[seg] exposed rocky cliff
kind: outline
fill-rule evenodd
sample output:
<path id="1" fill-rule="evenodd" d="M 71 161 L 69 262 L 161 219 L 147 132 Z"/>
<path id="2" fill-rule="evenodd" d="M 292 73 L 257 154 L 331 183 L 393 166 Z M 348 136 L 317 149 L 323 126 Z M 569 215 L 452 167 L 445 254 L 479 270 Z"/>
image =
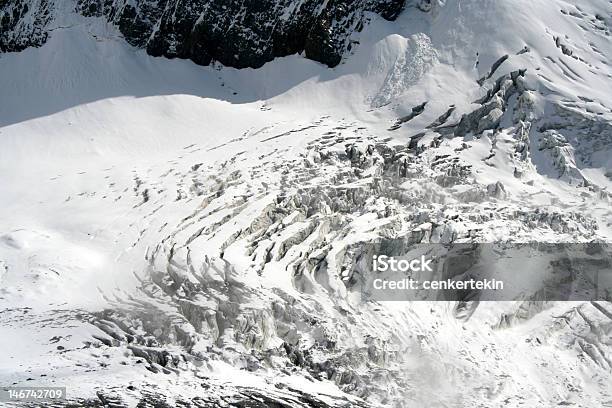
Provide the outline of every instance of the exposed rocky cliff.
<path id="1" fill-rule="evenodd" d="M 5 0 L 0 3 L 0 52 L 20 51 L 31 46 L 40 46 L 46 41 L 48 34 L 48 25 L 52 18 L 52 7 L 47 0 Z"/>
<path id="2" fill-rule="evenodd" d="M 87 17 L 103 17 L 117 26 L 127 41 L 134 46 L 145 48 L 150 55 L 190 59 L 201 65 L 207 65 L 214 61 L 218 61 L 225 65 L 239 68 L 252 67 L 257 68 L 276 57 L 302 53 L 308 58 L 333 67 L 339 63 L 343 55 L 353 47 L 357 40 L 352 38 L 354 33 L 361 31 L 368 20 L 368 13 L 376 13 L 388 20 L 394 20 L 403 9 L 405 0 L 361 0 L 357 1 L 337 0 L 253 0 L 247 1 L 201 0 L 139 0 L 135 1 L 119 0 L 77 0 L 75 6 L 76 11 Z M 30 46 L 40 46 L 46 41 L 53 16 L 53 5 L 47 0 L 10 0 L 0 4 L 0 51 L 18 51 Z"/>
<path id="3" fill-rule="evenodd" d="M 123 1 L 113 2 L 98 0 L 79 0 L 78 6 L 84 15 L 103 15 L 116 24 L 131 44 L 146 48 L 151 55 L 158 56 L 188 58 L 200 64 L 207 65 L 214 59 L 226 65 L 237 67 L 258 67 L 276 57 L 303 52 L 309 58 L 331 66 L 337 65 L 345 51 L 351 48 L 351 34 L 363 27 L 368 11 L 378 13 L 387 19 L 395 19 L 402 9 L 405 0 L 364 0 L 356 1 L 336 0 L 332 1 L 318 0 L 297 1 L 293 0 L 274 0 L 228 1 L 218 0 L 196 1 L 141 0 L 134 2 Z"/>

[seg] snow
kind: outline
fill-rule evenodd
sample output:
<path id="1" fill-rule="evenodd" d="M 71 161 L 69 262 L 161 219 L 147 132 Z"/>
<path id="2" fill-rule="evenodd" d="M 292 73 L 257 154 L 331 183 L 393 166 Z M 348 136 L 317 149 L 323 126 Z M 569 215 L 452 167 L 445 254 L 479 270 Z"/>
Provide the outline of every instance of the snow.
<path id="1" fill-rule="evenodd" d="M 304 369 L 282 374 L 268 367 L 254 373 L 235 368 L 248 365 L 245 357 L 231 349 L 250 349 L 231 337 L 241 328 L 262 325 L 257 341 L 270 349 L 293 337 L 310 346 L 326 336 L 311 332 L 305 317 L 320 318 L 320 331 L 338 333 L 339 348 L 367 350 L 364 337 L 376 335 L 381 344 L 404 346 L 397 361 L 385 354 L 386 392 L 391 400 L 420 404 L 437 399 L 439 406 L 544 405 L 563 402 L 592 407 L 611 398 L 608 338 L 596 339 L 585 321 L 607 330 L 609 322 L 597 307 L 587 303 L 559 303 L 534 307 L 503 328 L 499 322 L 525 305 L 498 303 L 481 304 L 466 321 L 456 317 L 453 304 L 431 303 L 359 305 L 358 291 L 342 282 L 339 272 L 346 247 L 378 237 L 383 230 L 430 232 L 438 220 L 465 213 L 471 216 L 498 211 L 490 220 L 455 221 L 455 233 L 482 227 L 482 240 L 584 241 L 595 238 L 607 241 L 612 237 L 610 198 L 599 193 L 611 189 L 611 143 L 593 151 L 581 132 L 610 132 L 612 83 L 606 57 L 612 53 L 610 40 L 593 26 L 594 15 L 611 15 L 608 1 L 592 0 L 577 7 L 563 1 L 448 1 L 429 15 L 408 8 L 395 23 L 375 18 L 360 36 L 360 45 L 334 70 L 296 55 L 278 59 L 257 70 L 198 66 L 189 61 L 154 58 L 126 44 L 115 29 L 98 19 L 80 17 L 66 11 L 45 46 L 0 55 L 0 278 L 0 382 L 24 384 L 27 378 L 36 377 L 35 384 L 70 384 L 70 395 L 89 396 L 103 382 L 109 387 L 152 382 L 170 395 L 197 394 L 199 377 L 208 376 L 211 382 L 278 392 L 274 382 L 309 392 L 357 401 L 338 381 L 312 381 Z M 269 226 L 265 214 L 280 196 L 295 196 L 299 191 L 329 184 L 342 191 L 368 187 L 375 170 L 363 170 L 363 180 L 341 182 L 345 170 L 339 162 L 311 177 L 308 170 L 317 169 L 316 155 L 300 156 L 312 143 L 340 155 L 351 137 L 374 143 L 392 137 L 390 144 L 404 144 L 455 104 L 449 124 L 478 107 L 476 103 L 500 76 L 527 67 L 526 84 L 535 94 L 533 113 L 545 123 L 585 121 L 585 128 L 569 128 L 565 137 L 575 137 L 572 153 L 585 146 L 588 160 L 574 160 L 575 169 L 600 189 L 590 190 L 560 177 L 553 153 L 539 151 L 533 140 L 524 178 L 514 177 L 516 129 L 511 112 L 519 103 L 511 98 L 501 131 L 443 139 L 437 149 L 424 150 L 422 161 L 428 165 L 447 153 L 472 168 L 469 182 L 445 189 L 423 175 L 401 183 L 402 191 L 431 198 L 430 206 L 441 218 L 416 220 L 414 225 L 381 215 L 389 197 L 366 204 L 367 212 L 349 214 L 342 234 L 334 235 L 320 225 L 280 256 L 279 245 L 301 235 L 311 224 L 290 212 Z M 87 318 L 103 310 L 143 304 L 164 318 L 178 312 L 173 301 L 186 294 L 145 296 L 141 287 L 149 269 L 175 275 L 195 286 L 204 280 L 211 291 L 191 300 L 205 311 L 235 303 L 240 322 L 218 339 L 200 338 L 193 347 L 193 355 L 206 355 L 215 342 L 230 344 L 223 358 L 200 361 L 181 375 L 154 374 L 137 365 L 127 349 L 99 344 L 83 350 L 82 345 L 109 336 Z M 542 224 L 530 229 L 507 214 L 531 213 L 541 208 L 566 215 L 568 227 L 563 232 Z M 328 244 L 327 269 L 300 279 L 293 269 L 304 254 Z M 500 181 L 508 192 L 506 199 L 478 198 L 478 188 Z M 391 133 L 389 125 L 425 101 L 425 111 Z M 509 55 L 482 88 L 477 82 L 501 56 Z M 601 347 L 602 359 L 586 358 L 581 341 Z M 289 321 L 275 321 L 268 305 L 277 302 Z M 422 209 L 404 204 L 394 207 L 405 219 Z M 582 60 L 564 54 L 553 38 L 561 38 Z M 269 233 L 254 245 L 249 237 L 261 224 Z M 323 134 L 347 140 L 323 147 Z M 562 118 L 557 107 L 563 105 L 580 116 Z M 592 219 L 599 229 L 590 231 L 576 214 Z M 60 335 L 66 352 L 58 353 L 52 337 Z M 364 375 L 371 373 L 364 364 L 354 369 Z M 434 139 L 431 133 L 420 141 L 422 147 Z M 387 405 L 374 395 L 369 403 Z M 45 318 L 61 323 L 46 326 Z M 591 125 L 601 120 L 608 128 Z M 527 45 L 529 52 L 516 54 Z"/>

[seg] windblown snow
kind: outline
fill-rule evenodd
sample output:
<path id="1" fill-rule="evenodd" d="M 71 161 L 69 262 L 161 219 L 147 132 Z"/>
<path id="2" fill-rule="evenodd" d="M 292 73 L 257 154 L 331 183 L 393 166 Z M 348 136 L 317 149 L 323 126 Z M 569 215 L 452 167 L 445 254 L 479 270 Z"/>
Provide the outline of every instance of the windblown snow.
<path id="1" fill-rule="evenodd" d="M 67 386 L 70 406 L 492 407 L 612 406 L 612 305 L 608 302 L 363 302 L 360 295 L 360 275 L 342 279 L 343 271 L 352 271 L 362 244 L 393 237 L 411 242 L 610 242 L 612 238 L 612 41 L 612 2 L 591 0 L 576 4 L 560 0 L 468 0 L 410 2 L 394 23 L 373 15 L 340 65 L 332 69 L 297 55 L 279 58 L 258 69 L 235 69 L 213 64 L 205 68 L 186 60 L 154 58 L 126 43 L 116 28 L 100 18 L 77 15 L 72 4 L 58 1 L 48 41 L 40 47 L 0 55 L 0 386 Z"/>

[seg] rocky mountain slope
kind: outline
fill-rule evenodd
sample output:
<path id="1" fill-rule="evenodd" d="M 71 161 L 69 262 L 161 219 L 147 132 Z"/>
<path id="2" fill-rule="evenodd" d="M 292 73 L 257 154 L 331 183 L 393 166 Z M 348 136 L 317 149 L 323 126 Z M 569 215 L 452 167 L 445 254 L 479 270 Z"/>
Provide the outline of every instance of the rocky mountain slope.
<path id="1" fill-rule="evenodd" d="M 6 1 L 0 4 L 0 52 L 20 51 L 28 47 L 38 47 L 45 43 L 48 37 L 49 25 L 53 20 L 52 12 L 53 8 L 53 4 L 45 0 L 39 1 L 29 1 Z"/>
<path id="2" fill-rule="evenodd" d="M 363 260 L 392 241 L 403 245 L 499 242 L 609 242 L 612 238 L 612 119 L 609 27 L 612 11 L 609 1 L 593 0 L 577 6 L 561 1 L 450 1 L 401 4 L 393 2 L 230 2 L 223 13 L 223 2 L 202 2 L 216 22 L 193 22 L 202 12 L 185 2 L 175 7 L 163 2 L 54 3 L 48 30 L 37 31 L 35 7 L 9 12 L 13 19 L 1 18 L 3 43 L 41 46 L 0 55 L 0 329 L 0 385 L 67 385 L 69 400 L 48 406 L 167 407 L 374 407 L 607 406 L 612 404 L 611 304 L 607 301 L 543 302 L 531 297 L 510 302 L 377 302 L 364 299 Z M 188 60 L 153 58 L 149 54 L 194 58 L 191 39 L 203 40 L 198 55 L 221 61 L 202 68 Z M 297 55 L 278 58 L 256 69 L 238 69 L 304 50 L 307 57 L 336 67 L 329 68 Z M 298 35 L 303 17 L 317 37 Z M 280 31 L 263 23 L 279 17 Z M 240 11 L 263 4 L 259 15 Z M 310 40 L 323 55 L 310 54 Z"/>
<path id="3" fill-rule="evenodd" d="M 128 43 L 146 49 L 150 55 L 172 58 L 188 58 L 201 65 L 209 65 L 213 60 L 232 67 L 259 67 L 277 57 L 303 52 L 306 57 L 330 66 L 338 65 L 343 55 L 356 43 L 352 33 L 361 31 L 369 20 L 368 13 L 376 13 L 389 20 L 395 19 L 403 9 L 405 0 L 374 0 L 344 1 L 310 0 L 306 1 L 274 0 L 241 2 L 217 0 L 201 1 L 182 1 L 152 0 L 135 1 L 78 0 L 73 5 L 78 13 L 90 17 L 103 17 L 116 26 Z M 49 31 L 53 29 L 53 15 L 62 13 L 65 9 L 52 1 L 9 0 L 0 7 L 0 20 L 2 27 L 0 38 L 0 51 L 19 51 L 28 46 L 40 46 L 45 42 Z"/>

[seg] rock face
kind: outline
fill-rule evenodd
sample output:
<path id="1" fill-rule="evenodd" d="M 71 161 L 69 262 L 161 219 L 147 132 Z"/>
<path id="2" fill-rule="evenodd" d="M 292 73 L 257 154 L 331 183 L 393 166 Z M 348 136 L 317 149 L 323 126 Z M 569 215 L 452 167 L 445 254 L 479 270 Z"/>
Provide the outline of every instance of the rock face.
<path id="1" fill-rule="evenodd" d="M 190 59 L 201 65 L 207 65 L 214 61 L 237 68 L 259 67 L 277 57 L 303 52 L 306 57 L 332 67 L 340 63 L 342 57 L 357 41 L 352 37 L 353 33 L 361 31 L 368 20 L 368 13 L 376 13 L 388 20 L 394 20 L 404 8 L 406 0 L 362 0 L 358 1 L 338 0 L 260 0 L 236 1 L 214 0 L 116 0 L 75 0 L 74 11 L 88 17 L 102 17 L 115 24 L 128 42 L 135 46 L 145 48 L 150 55 Z M 31 46 L 40 47 L 47 39 L 53 17 L 54 0 L 9 0 L 0 3 L 0 52 L 20 51 Z"/>
<path id="2" fill-rule="evenodd" d="M 52 5 L 46 0 L 6 0 L 0 2 L 0 52 L 11 52 L 20 51 L 28 47 L 42 45 L 46 41 L 48 34 L 46 27 L 52 17 Z"/>
<path id="3" fill-rule="evenodd" d="M 333 67 L 339 63 L 344 53 L 352 48 L 351 34 L 362 29 L 367 19 L 367 12 L 374 12 L 389 20 L 395 19 L 404 7 L 405 0 L 362 0 L 358 1 L 338 0 L 257 0 L 237 1 L 215 0 L 196 1 L 154 0 L 120 1 L 96 0 L 78 0 L 77 10 L 85 16 L 103 16 L 116 25 L 130 44 L 145 48 L 150 55 L 191 59 L 198 64 L 207 65 L 213 61 L 238 68 L 259 67 L 276 57 L 304 52 L 306 57 Z"/>

